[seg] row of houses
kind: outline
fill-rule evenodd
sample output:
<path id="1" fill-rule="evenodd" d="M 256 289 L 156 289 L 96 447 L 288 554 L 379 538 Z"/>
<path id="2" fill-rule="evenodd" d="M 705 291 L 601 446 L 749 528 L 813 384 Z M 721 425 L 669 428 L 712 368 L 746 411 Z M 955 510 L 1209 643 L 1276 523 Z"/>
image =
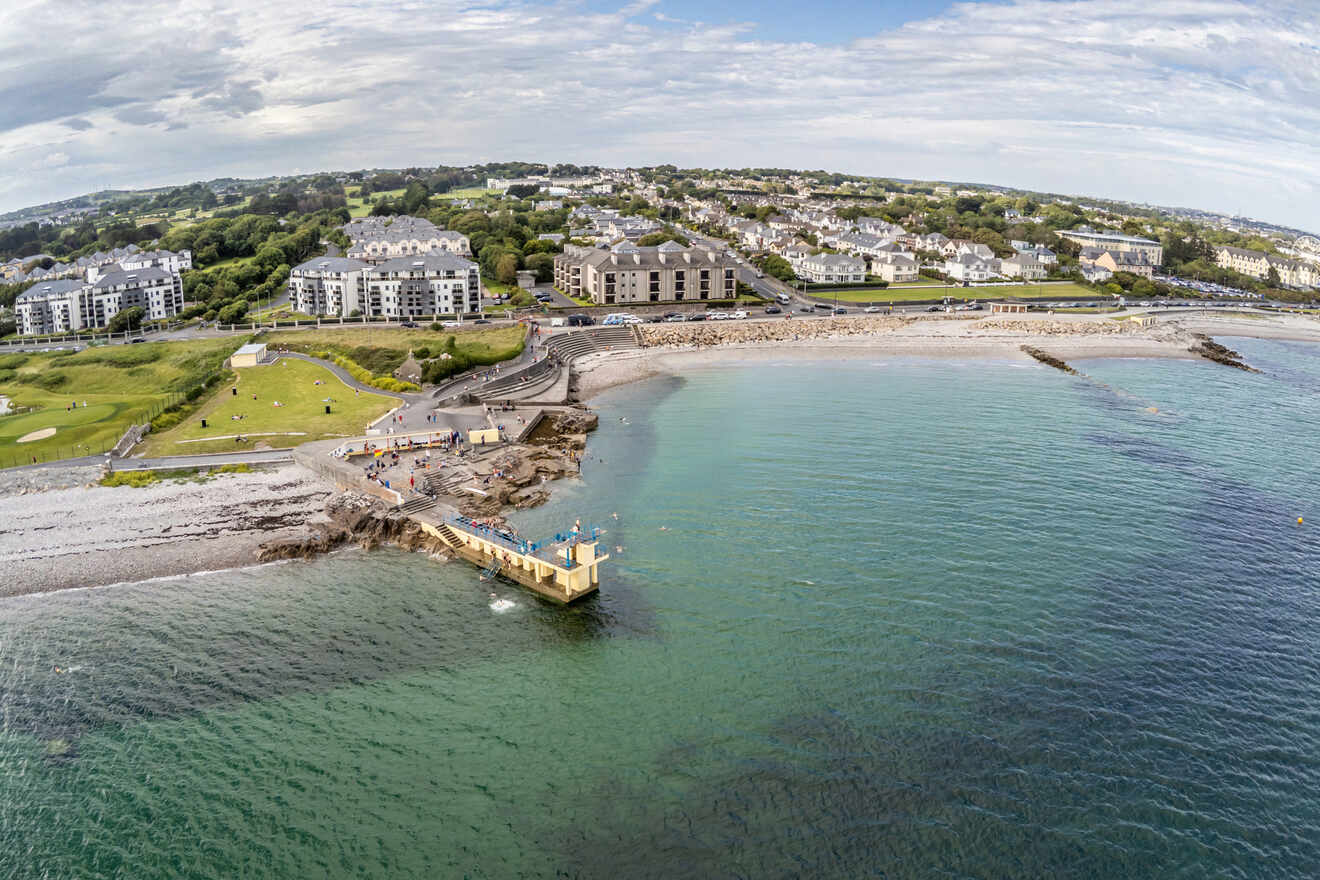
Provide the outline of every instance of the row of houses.
<path id="1" fill-rule="evenodd" d="M 481 313 L 480 265 L 442 249 L 437 250 L 370 263 L 350 257 L 318 257 L 293 267 L 288 282 L 289 299 L 297 311 L 307 315 L 348 317 L 354 314 L 403 320 L 438 315 Z"/>
<path id="2" fill-rule="evenodd" d="M 620 214 L 617 210 L 586 205 L 579 205 L 569 214 L 570 237 L 592 240 L 601 245 L 609 245 L 621 239 L 635 242 L 643 236 L 663 229 L 662 224 L 645 217 Z"/>
<path id="3" fill-rule="evenodd" d="M 167 251 L 155 251 L 143 252 L 136 243 L 107 251 L 98 251 L 69 262 L 55 262 L 48 270 L 37 266 L 25 273 L 23 266 L 52 257 L 45 254 L 38 254 L 12 259 L 0 265 L 0 278 L 6 283 L 19 283 L 27 281 L 44 281 L 73 278 L 86 278 L 89 272 L 102 267 L 116 266 L 129 269 L 157 265 L 170 271 L 180 272 L 192 268 L 191 251 L 185 250 L 175 253 Z"/>
<path id="4" fill-rule="evenodd" d="M 732 299 L 737 295 L 735 262 L 720 251 L 696 247 L 685 247 L 673 241 L 646 247 L 622 240 L 608 249 L 568 245 L 554 259 L 554 283 L 557 289 L 569 296 L 589 299 L 597 305 L 635 304 Z"/>
<path id="5" fill-rule="evenodd" d="M 1221 268 L 1232 270 L 1257 279 L 1266 280 L 1272 269 L 1281 284 L 1291 287 L 1310 288 L 1320 286 L 1320 268 L 1309 262 L 1287 258 L 1261 251 L 1222 246 L 1215 250 L 1216 262 Z"/>
<path id="6" fill-rule="evenodd" d="M 118 264 L 99 264 L 87 267 L 85 278 L 70 278 L 41 281 L 19 295 L 15 302 L 15 315 L 19 333 L 23 335 L 58 333 L 104 327 L 121 311 L 135 307 L 143 309 L 145 320 L 161 320 L 176 316 L 183 308 L 182 270 L 191 267 L 191 255 L 186 251 L 177 254 L 169 251 L 135 252 Z"/>
<path id="7" fill-rule="evenodd" d="M 456 231 L 440 229 L 428 220 L 407 215 L 400 215 L 392 217 L 367 217 L 355 219 L 341 227 L 352 243 L 346 257 L 375 265 L 396 258 L 440 252 L 445 252 L 462 257 L 471 254 L 469 238 Z"/>

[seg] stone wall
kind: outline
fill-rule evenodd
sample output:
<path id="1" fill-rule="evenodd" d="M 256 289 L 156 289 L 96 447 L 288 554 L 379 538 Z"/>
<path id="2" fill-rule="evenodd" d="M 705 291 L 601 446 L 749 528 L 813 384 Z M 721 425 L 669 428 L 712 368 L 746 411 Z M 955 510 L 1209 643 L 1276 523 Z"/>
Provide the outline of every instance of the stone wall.
<path id="1" fill-rule="evenodd" d="M 914 322 L 915 318 L 892 316 L 869 316 L 847 317 L 841 316 L 826 320 L 743 321 L 739 320 L 711 321 L 676 324 L 653 324 L 635 325 L 644 347 L 669 346 L 706 346 L 762 342 L 819 339 L 869 335 L 893 331 Z"/>

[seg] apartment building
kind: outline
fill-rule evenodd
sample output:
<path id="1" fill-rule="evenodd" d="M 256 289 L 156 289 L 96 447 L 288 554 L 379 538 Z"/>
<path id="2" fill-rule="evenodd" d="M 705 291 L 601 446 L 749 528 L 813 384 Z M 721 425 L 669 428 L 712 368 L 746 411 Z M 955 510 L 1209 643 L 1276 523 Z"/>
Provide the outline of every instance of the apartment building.
<path id="1" fill-rule="evenodd" d="M 298 265 L 291 270 L 288 286 L 291 301 L 299 312 L 311 315 L 350 316 L 356 313 L 366 316 L 405 319 L 440 315 L 481 313 L 480 269 L 477 264 L 444 251 L 433 251 L 428 253 L 392 259 L 375 265 L 351 258 L 319 257 Z"/>
<path id="2" fill-rule="evenodd" d="M 1151 266 L 1160 266 L 1163 260 L 1163 247 L 1158 241 L 1113 233 L 1098 233 L 1087 230 L 1059 230 L 1056 234 L 1060 237 L 1078 244 L 1083 248 L 1111 251 L 1117 253 L 1133 253 L 1142 255 L 1145 263 Z"/>
<path id="3" fill-rule="evenodd" d="M 1016 254 L 1012 257 L 1000 261 L 1000 273 L 1007 277 L 1028 280 L 1037 280 L 1046 277 L 1048 271 L 1045 264 L 1035 256 L 1034 251 L 1023 251 Z"/>
<path id="4" fill-rule="evenodd" d="M 362 287 L 357 305 L 363 314 L 402 319 L 445 314 L 472 314 L 481 312 L 480 268 L 478 264 L 449 253 L 432 252 L 427 254 L 390 260 L 364 270 Z"/>
<path id="5" fill-rule="evenodd" d="M 347 316 L 358 306 L 349 304 L 357 302 L 363 271 L 370 268 L 370 264 L 360 260 L 340 257 L 318 257 L 291 268 L 288 284 L 290 300 L 296 311 L 303 314 L 319 316 L 324 315 Z"/>
<path id="6" fill-rule="evenodd" d="M 589 298 L 598 305 L 634 304 L 729 299 L 737 297 L 736 264 L 718 251 L 695 247 L 684 247 L 672 241 L 657 246 L 643 247 L 627 242 L 620 242 L 608 250 L 570 245 L 554 259 L 555 286 L 566 295 Z"/>
<path id="7" fill-rule="evenodd" d="M 19 332 L 23 335 L 65 332 L 106 326 L 121 311 L 135 306 L 143 310 L 145 320 L 160 320 L 177 315 L 183 308 L 182 284 L 178 274 L 155 266 L 132 270 L 115 267 L 96 267 L 92 281 L 69 280 L 42 282 L 20 295 L 16 300 L 15 311 Z"/>
<path id="8" fill-rule="evenodd" d="M 1314 287 L 1320 284 L 1320 269 L 1310 263 L 1285 258 L 1265 252 L 1226 246 L 1216 248 L 1216 263 L 1221 267 L 1258 279 L 1267 279 L 1272 268 L 1275 272 L 1280 283 L 1292 287 Z"/>
<path id="9" fill-rule="evenodd" d="M 38 283 L 17 296 L 14 307 L 18 334 L 25 335 L 66 332 L 76 328 L 75 319 L 78 314 L 78 298 L 84 283 L 78 280 L 66 279 Z"/>
<path id="10" fill-rule="evenodd" d="M 441 230 L 428 220 L 405 215 L 391 217 L 368 217 L 352 220 L 342 228 L 352 243 L 346 257 L 376 264 L 400 257 L 421 255 L 441 251 L 462 257 L 470 255 L 470 242 L 466 235 L 450 230 Z"/>

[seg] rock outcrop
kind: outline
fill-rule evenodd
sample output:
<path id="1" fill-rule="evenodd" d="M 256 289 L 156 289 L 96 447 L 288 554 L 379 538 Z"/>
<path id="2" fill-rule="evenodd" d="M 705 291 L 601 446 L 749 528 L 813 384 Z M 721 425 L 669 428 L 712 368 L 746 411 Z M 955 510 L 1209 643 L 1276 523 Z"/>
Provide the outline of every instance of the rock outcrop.
<path id="1" fill-rule="evenodd" d="M 286 559 L 307 559 L 330 551 L 350 543 L 356 543 L 369 550 L 387 543 L 409 551 L 428 551 L 434 554 L 443 554 L 447 548 L 444 543 L 426 533 L 418 523 L 374 498 L 356 493 L 344 493 L 331 499 L 325 507 L 325 519 L 309 522 L 307 533 L 264 543 L 257 550 L 257 561 L 264 562 Z"/>
<path id="2" fill-rule="evenodd" d="M 1195 341 L 1187 350 L 1214 362 L 1250 372 L 1260 372 L 1241 360 L 1241 355 L 1237 352 L 1212 340 L 1209 336 L 1199 333 L 1194 334 Z"/>

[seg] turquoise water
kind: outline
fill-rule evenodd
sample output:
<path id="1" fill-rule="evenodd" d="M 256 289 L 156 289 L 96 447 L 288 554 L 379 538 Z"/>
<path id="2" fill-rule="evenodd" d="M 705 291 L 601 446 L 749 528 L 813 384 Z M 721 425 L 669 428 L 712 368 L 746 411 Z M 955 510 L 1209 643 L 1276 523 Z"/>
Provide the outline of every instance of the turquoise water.
<path id="1" fill-rule="evenodd" d="M 316 561 L 0 602 L 0 877 L 1312 877 L 1320 875 L 1320 505 L 1320 348 L 1291 343 L 1227 340 L 1265 372 L 1255 376 L 1197 361 L 1082 361 L 1088 379 L 1010 363 L 906 359 L 732 368 L 655 381 L 606 395 L 583 482 L 560 485 L 553 503 L 519 518 L 528 534 L 556 531 L 576 517 L 605 526 L 617 553 L 598 597 L 568 610 L 547 606 L 508 584 L 496 588 L 515 608 L 496 614 L 473 569 L 392 551 L 349 551 Z"/>

